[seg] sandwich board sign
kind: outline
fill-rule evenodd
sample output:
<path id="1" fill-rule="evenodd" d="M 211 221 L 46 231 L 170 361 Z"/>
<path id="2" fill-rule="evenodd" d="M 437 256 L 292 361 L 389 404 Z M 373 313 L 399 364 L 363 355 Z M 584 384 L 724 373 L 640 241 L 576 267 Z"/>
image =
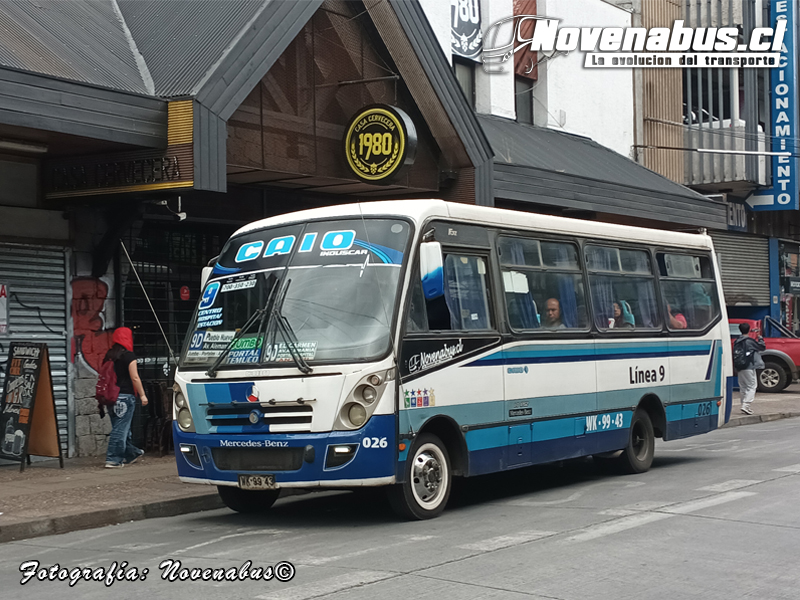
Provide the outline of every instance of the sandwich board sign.
<path id="1" fill-rule="evenodd" d="M 58 428 L 47 344 L 12 342 L 5 371 L 6 375 L 0 406 L 0 458 L 21 461 L 20 471 L 24 470 L 25 463 L 30 464 L 30 455 L 58 457 L 63 469 L 63 459 Z"/>

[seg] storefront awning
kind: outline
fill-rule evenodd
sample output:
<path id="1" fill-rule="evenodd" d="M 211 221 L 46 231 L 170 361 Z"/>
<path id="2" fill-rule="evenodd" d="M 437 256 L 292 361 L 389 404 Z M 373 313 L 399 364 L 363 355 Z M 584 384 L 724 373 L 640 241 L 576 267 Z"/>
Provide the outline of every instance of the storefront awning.
<path id="1" fill-rule="evenodd" d="M 495 152 L 493 181 L 495 201 L 505 200 L 623 216 L 690 226 L 725 229 L 727 225 L 727 207 L 725 203 L 707 198 L 654 172 L 590 139 L 550 129 L 521 124 L 511 120 L 479 114 L 479 120 Z"/>

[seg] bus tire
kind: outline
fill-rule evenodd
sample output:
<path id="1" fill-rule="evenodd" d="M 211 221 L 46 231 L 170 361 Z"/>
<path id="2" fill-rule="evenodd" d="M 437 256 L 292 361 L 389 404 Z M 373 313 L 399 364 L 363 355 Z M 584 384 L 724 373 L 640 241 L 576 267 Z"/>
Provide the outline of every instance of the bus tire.
<path id="1" fill-rule="evenodd" d="M 217 486 L 218 493 L 226 506 L 230 509 L 240 513 L 257 513 L 268 509 L 272 506 L 279 496 L 279 490 L 243 490 L 237 487 L 227 486 Z"/>
<path id="2" fill-rule="evenodd" d="M 423 433 L 417 437 L 409 453 L 405 466 L 405 481 L 388 488 L 388 499 L 393 510 L 402 517 L 411 520 L 423 520 L 437 517 L 444 509 L 449 498 L 452 482 L 452 471 L 447 450 L 439 438 L 433 434 Z"/>
<path id="3" fill-rule="evenodd" d="M 634 412 L 629 432 L 629 442 L 620 457 L 620 464 L 625 472 L 635 474 L 646 472 L 651 466 L 654 456 L 655 435 L 651 419 L 646 411 L 640 408 Z"/>

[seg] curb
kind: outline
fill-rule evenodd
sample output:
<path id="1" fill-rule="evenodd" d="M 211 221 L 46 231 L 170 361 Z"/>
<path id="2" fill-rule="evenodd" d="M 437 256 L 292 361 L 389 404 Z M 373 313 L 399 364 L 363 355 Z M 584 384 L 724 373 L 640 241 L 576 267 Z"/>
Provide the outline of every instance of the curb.
<path id="1" fill-rule="evenodd" d="M 781 413 L 775 413 L 760 415 L 750 415 L 732 418 L 728 423 L 724 424 L 721 428 L 726 428 L 768 422 L 788 418 L 800 417 L 800 412 L 783 412 Z"/>
<path id="2" fill-rule="evenodd" d="M 218 493 L 209 494 L 109 509 L 94 511 L 66 516 L 25 521 L 0 527 L 0 543 L 105 526 L 151 518 L 166 517 L 220 508 L 224 506 Z"/>

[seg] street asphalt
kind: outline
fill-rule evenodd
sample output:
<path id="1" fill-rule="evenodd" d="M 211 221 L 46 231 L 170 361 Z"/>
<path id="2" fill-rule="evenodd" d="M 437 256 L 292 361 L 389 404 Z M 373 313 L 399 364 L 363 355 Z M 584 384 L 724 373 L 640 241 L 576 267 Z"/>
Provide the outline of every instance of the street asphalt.
<path id="1" fill-rule="evenodd" d="M 19 463 L 0 464 L 0 542 L 30 538 L 149 518 L 168 516 L 220 508 L 222 504 L 213 486 L 183 484 L 178 480 L 174 457 L 170 455 L 160 457 L 147 455 L 141 462 L 117 470 L 103 469 L 103 458 L 82 458 L 65 460 L 65 469 L 59 469 L 57 460 L 38 461 L 19 474 Z M 800 416 L 800 384 L 794 384 L 783 392 L 776 394 L 758 394 L 753 406 L 755 415 L 742 415 L 738 405 L 733 406 L 730 420 L 726 428 Z"/>
<path id="2" fill-rule="evenodd" d="M 263 515 L 245 516 L 222 509 L 0 544 L 0 591 L 42 599 L 167 598 L 193 600 L 199 597 L 250 598 L 268 600 L 454 599 L 623 600 L 766 598 L 795 600 L 800 585 L 797 498 L 800 492 L 800 418 L 718 430 L 695 438 L 657 444 L 654 465 L 648 473 L 624 476 L 604 474 L 590 458 L 463 480 L 454 489 L 451 504 L 438 520 L 406 523 L 395 518 L 377 493 L 329 492 L 281 499 Z M 138 580 L 102 582 L 76 579 L 107 575 L 108 571 Z M 201 581 L 217 572 L 224 580 Z M 179 581 L 182 574 L 198 581 Z"/>

